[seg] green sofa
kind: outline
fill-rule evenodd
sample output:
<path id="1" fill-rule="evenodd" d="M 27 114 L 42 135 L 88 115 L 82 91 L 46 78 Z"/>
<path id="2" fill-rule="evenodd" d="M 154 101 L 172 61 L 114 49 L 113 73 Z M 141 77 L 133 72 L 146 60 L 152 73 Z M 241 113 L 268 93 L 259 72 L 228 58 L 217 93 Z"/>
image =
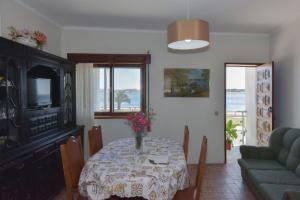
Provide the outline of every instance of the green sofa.
<path id="1" fill-rule="evenodd" d="M 276 128 L 271 134 L 268 147 L 242 146 L 240 148 L 242 158 L 238 160 L 238 162 L 241 168 L 241 175 L 255 193 L 257 197 L 262 200 L 300 200 L 300 129 L 286 128 Z"/>

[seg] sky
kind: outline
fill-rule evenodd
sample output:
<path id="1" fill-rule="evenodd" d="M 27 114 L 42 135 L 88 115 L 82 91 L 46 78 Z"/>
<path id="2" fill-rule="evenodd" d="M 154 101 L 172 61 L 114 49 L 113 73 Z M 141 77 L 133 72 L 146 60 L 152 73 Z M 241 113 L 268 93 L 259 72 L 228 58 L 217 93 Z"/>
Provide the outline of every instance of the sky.
<path id="1" fill-rule="evenodd" d="M 115 69 L 114 73 L 115 77 L 115 86 L 114 84 L 115 89 L 140 89 L 140 69 L 133 69 L 135 68 L 130 69 L 126 69 L 118 68 L 119 69 Z"/>
<path id="2" fill-rule="evenodd" d="M 114 73 L 114 89 L 140 89 L 140 69 L 134 68 L 129 68 L 131 69 L 125 68 L 127 69 L 121 68 L 115 68 Z M 104 70 L 100 70 L 100 88 L 103 89 L 104 87 L 104 82 L 101 80 L 104 80 Z"/>
<path id="3" fill-rule="evenodd" d="M 227 67 L 226 74 L 226 89 L 245 89 L 245 68 L 243 67 Z"/>

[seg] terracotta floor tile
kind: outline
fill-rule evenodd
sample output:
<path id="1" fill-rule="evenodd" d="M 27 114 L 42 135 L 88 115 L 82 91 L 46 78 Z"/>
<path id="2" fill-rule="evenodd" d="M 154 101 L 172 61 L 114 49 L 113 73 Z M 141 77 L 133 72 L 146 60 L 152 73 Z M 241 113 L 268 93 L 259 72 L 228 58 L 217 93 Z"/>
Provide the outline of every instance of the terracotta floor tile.
<path id="1" fill-rule="evenodd" d="M 240 169 L 237 163 L 232 162 L 225 165 L 226 164 L 207 165 L 203 183 L 202 194 L 201 193 L 202 200 L 257 200 L 246 184 L 242 179 L 240 173 Z M 189 171 L 194 172 L 192 168 L 196 168 L 196 166 L 189 165 Z"/>

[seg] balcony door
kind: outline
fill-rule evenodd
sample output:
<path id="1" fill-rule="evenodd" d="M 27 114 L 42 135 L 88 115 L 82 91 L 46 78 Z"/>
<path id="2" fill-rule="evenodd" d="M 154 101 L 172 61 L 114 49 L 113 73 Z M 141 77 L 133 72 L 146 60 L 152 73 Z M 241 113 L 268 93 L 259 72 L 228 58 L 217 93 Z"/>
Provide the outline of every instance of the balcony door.
<path id="1" fill-rule="evenodd" d="M 255 64 L 225 63 L 225 124 L 224 122 L 225 131 L 224 141 L 225 147 L 225 162 L 231 163 L 236 161 L 240 156 L 239 149 L 240 145 L 264 146 L 268 145 L 269 138 L 273 129 L 274 125 L 274 67 L 273 63 L 259 64 Z M 236 129 L 236 137 L 231 139 L 231 144 L 228 143 L 228 130 Z"/>
<path id="2" fill-rule="evenodd" d="M 257 106 L 257 146 L 264 146 L 268 145 L 269 138 L 273 129 L 274 125 L 274 115 L 273 106 L 274 100 L 273 93 L 274 81 L 273 77 L 274 69 L 274 63 L 268 63 L 266 64 L 260 65 L 256 67 L 256 83 L 257 89 L 256 87 L 257 102 L 256 100 Z"/>

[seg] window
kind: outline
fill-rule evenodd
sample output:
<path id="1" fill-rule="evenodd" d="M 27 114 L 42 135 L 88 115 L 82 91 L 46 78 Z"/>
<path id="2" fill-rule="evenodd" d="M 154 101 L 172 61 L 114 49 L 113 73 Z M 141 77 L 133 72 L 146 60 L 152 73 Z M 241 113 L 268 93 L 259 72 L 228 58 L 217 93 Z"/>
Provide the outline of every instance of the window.
<path id="1" fill-rule="evenodd" d="M 100 118 L 107 116 L 125 116 L 130 112 L 134 112 L 145 111 L 146 104 L 145 99 L 145 68 L 141 65 L 128 64 L 124 65 L 113 65 L 109 66 L 104 64 L 94 64 L 96 93 L 95 104 L 95 117 Z"/>
<path id="2" fill-rule="evenodd" d="M 94 100 L 95 104 L 94 109 L 95 118 L 124 118 L 127 114 L 131 112 L 146 111 L 147 85 L 146 86 L 147 68 L 147 64 L 150 64 L 151 57 L 150 54 L 68 54 L 68 59 L 76 63 L 94 63 L 94 67 L 95 91 L 96 89 Z"/>

